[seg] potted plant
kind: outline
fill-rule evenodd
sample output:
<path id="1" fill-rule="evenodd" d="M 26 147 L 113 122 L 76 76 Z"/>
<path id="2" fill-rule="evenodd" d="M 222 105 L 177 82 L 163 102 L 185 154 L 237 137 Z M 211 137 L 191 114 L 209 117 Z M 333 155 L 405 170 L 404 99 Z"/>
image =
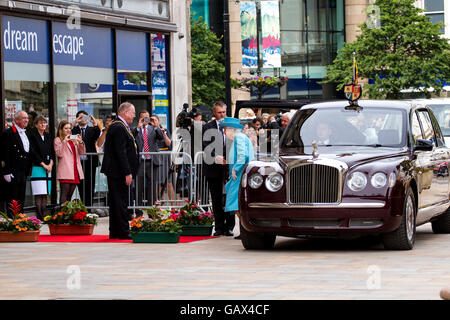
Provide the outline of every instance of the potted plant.
<path id="1" fill-rule="evenodd" d="M 10 204 L 10 208 L 14 217 L 10 218 L 4 213 L 0 211 L 1 216 L 0 219 L 0 242 L 34 242 L 38 241 L 40 229 L 42 223 L 39 219 L 34 216 L 28 218 L 24 213 L 20 213 L 20 206 L 17 200 L 13 200 Z"/>
<path id="2" fill-rule="evenodd" d="M 187 203 L 177 212 L 175 209 L 171 211 L 170 219 L 171 218 L 175 220 L 182 225 L 182 236 L 210 236 L 213 228 L 214 216 L 209 212 L 204 212 L 198 207 L 197 203 L 185 200 Z"/>
<path id="3" fill-rule="evenodd" d="M 132 239 L 134 243 L 176 243 L 179 241 L 181 230 L 181 225 L 177 221 L 172 218 L 169 218 L 161 214 L 160 215 L 148 218 L 140 217 L 134 219 L 130 222 Z"/>
<path id="4" fill-rule="evenodd" d="M 249 91 L 253 88 L 255 88 L 257 93 L 258 100 L 261 100 L 264 93 L 273 88 L 280 87 L 286 84 L 289 78 L 284 76 L 275 77 L 269 76 L 257 76 L 255 77 L 245 77 L 238 79 L 231 78 L 231 87 L 235 89 L 239 89 Z"/>
<path id="5" fill-rule="evenodd" d="M 93 233 L 94 227 L 97 223 L 98 215 L 94 214 L 89 214 L 86 207 L 83 204 L 81 200 L 76 200 L 72 201 L 66 201 L 62 206 L 60 211 L 53 215 L 46 216 L 43 223 L 49 225 L 50 234 L 55 235 L 90 235 Z"/>

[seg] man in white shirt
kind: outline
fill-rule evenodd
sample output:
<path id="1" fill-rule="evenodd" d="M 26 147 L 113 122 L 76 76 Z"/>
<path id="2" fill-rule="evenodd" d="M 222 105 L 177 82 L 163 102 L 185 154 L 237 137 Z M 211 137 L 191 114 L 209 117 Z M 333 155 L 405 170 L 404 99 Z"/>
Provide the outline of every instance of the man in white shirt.
<path id="1" fill-rule="evenodd" d="M 13 200 L 17 200 L 23 208 L 25 198 L 26 182 L 27 178 L 30 174 L 32 162 L 31 163 L 30 149 L 31 147 L 26 132 L 26 128 L 28 124 L 28 114 L 24 111 L 19 111 L 15 114 L 13 126 L 5 130 L 2 135 L 1 147 L 3 155 L 2 156 L 2 172 L 3 178 L 7 184 L 6 187 L 6 200 L 8 204 Z"/>

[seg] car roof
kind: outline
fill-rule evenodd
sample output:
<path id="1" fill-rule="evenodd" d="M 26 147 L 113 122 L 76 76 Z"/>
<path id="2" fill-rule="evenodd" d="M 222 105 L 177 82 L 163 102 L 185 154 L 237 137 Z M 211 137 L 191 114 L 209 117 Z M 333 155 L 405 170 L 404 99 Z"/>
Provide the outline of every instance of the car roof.
<path id="1" fill-rule="evenodd" d="M 364 108 L 366 107 L 370 108 L 375 107 L 387 107 L 392 108 L 409 110 L 416 105 L 421 105 L 418 103 L 413 103 L 412 101 L 404 100 L 360 100 L 356 103 L 360 106 Z M 340 101 L 335 101 L 315 103 L 308 104 L 302 107 L 301 110 L 308 109 L 325 108 L 342 107 L 349 106 L 349 101 L 345 100 L 338 100 Z"/>
<path id="2" fill-rule="evenodd" d="M 412 99 L 408 101 L 412 101 L 414 103 L 418 103 L 428 105 L 441 105 L 439 104 L 446 105 L 450 105 L 450 98 L 433 98 L 427 99 L 424 98 L 420 99 Z"/>

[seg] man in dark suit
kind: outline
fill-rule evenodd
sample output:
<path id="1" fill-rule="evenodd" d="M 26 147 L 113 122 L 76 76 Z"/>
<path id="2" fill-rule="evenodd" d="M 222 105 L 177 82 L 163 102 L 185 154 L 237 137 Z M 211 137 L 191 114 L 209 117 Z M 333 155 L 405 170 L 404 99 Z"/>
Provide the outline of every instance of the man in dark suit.
<path id="1" fill-rule="evenodd" d="M 129 201 L 129 187 L 131 186 L 133 177 L 136 175 L 139 165 L 138 149 L 133 135 L 129 126 L 135 117 L 135 108 L 130 102 L 123 102 L 118 109 L 118 118 L 110 124 L 105 141 L 104 148 L 104 156 L 101 171 L 107 176 L 108 186 L 108 198 L 110 218 L 109 223 L 110 238 L 130 239 L 127 208 Z"/>
<path id="2" fill-rule="evenodd" d="M 76 115 L 76 118 L 72 125 L 72 134 L 76 135 L 80 134 L 85 144 L 87 153 L 97 153 L 96 144 L 101 132 L 97 122 L 95 118 L 84 110 L 80 110 Z M 98 155 L 81 155 L 80 158 L 83 169 L 84 179 L 78 186 L 81 198 L 85 206 L 89 207 L 92 206 L 94 196 L 96 179 L 96 168 L 98 167 L 99 163 Z M 92 124 L 92 126 L 88 126 L 89 120 Z"/>
<path id="3" fill-rule="evenodd" d="M 214 103 L 213 109 L 213 113 L 215 120 L 211 121 L 203 126 L 203 150 L 205 153 L 205 160 L 203 171 L 207 179 L 212 203 L 213 212 L 215 220 L 215 231 L 214 235 L 220 235 L 233 236 L 232 231 L 235 224 L 235 218 L 233 214 L 224 212 L 224 199 L 223 190 L 225 181 L 228 174 L 225 163 L 226 153 L 226 141 L 223 133 L 223 129 L 219 126 L 219 121 L 226 116 L 226 104 L 220 101 Z M 220 141 L 216 141 L 216 137 L 220 137 Z M 218 148 L 211 148 L 212 144 Z M 210 161 L 206 160 L 210 157 Z"/>
<path id="4" fill-rule="evenodd" d="M 145 205 L 150 206 L 154 205 L 157 199 L 158 187 L 158 167 L 163 164 L 161 157 L 156 155 L 141 155 L 140 165 L 138 173 L 137 184 L 137 197 L 138 205 Z M 139 119 L 137 127 L 133 129 L 133 132 L 139 152 L 158 152 L 159 148 L 158 143 L 164 140 L 164 135 L 160 128 L 156 126 L 154 119 L 150 117 L 149 112 L 144 110 L 139 113 Z M 142 201 L 145 199 L 148 200 L 146 204 Z"/>
<path id="5" fill-rule="evenodd" d="M 25 199 L 26 185 L 26 181 L 30 173 L 32 165 L 31 152 L 31 146 L 26 131 L 29 120 L 28 115 L 25 111 L 19 111 L 15 114 L 13 126 L 5 130 L 2 135 L 2 141 L 1 146 L 2 154 L 2 170 L 3 178 L 7 184 L 6 185 L 6 192 L 7 190 L 6 201 L 8 204 L 13 200 L 17 200 L 23 209 Z M 11 211 L 8 206 L 8 212 L 11 216 Z"/>

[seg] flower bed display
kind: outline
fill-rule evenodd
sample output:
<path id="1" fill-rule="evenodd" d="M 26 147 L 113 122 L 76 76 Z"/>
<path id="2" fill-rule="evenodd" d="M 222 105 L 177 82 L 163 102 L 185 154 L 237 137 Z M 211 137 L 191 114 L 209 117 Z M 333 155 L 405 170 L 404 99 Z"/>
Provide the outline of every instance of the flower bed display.
<path id="1" fill-rule="evenodd" d="M 42 221 L 35 217 L 27 217 L 24 213 L 20 213 L 21 207 L 17 200 L 13 200 L 10 204 L 10 208 L 13 216 L 11 219 L 8 215 L 0 211 L 1 216 L 0 219 L 0 242 L 34 242 L 38 241 Z"/>
<path id="2" fill-rule="evenodd" d="M 81 200 L 76 200 L 72 201 L 68 201 L 63 204 L 60 211 L 53 215 L 46 216 L 43 222 L 49 226 L 50 235 L 89 235 L 93 233 L 94 227 L 97 223 L 98 215 L 94 214 L 89 214 L 86 207 L 83 204 Z"/>

